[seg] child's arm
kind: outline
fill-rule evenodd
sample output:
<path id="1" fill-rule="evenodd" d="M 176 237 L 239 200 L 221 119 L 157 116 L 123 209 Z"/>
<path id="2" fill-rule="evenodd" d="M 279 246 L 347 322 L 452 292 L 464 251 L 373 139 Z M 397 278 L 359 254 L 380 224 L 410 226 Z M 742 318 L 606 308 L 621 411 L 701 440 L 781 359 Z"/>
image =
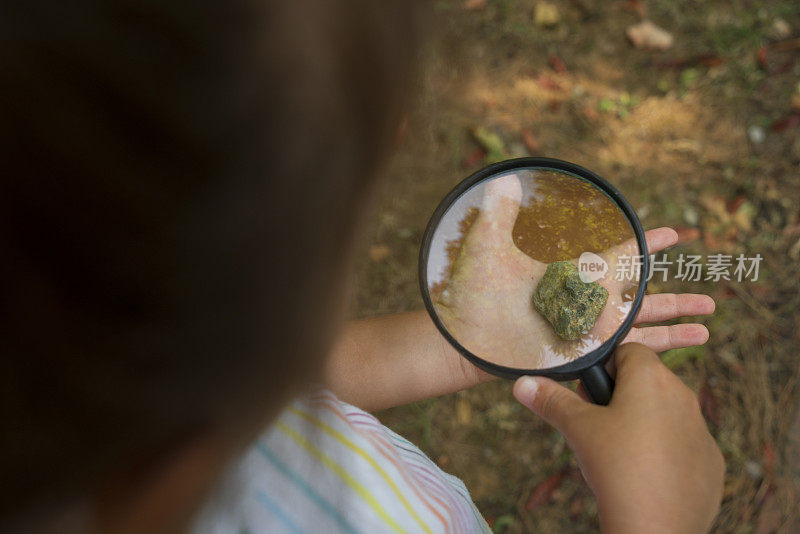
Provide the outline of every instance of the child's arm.
<path id="1" fill-rule="evenodd" d="M 636 533 L 701 533 L 709 529 L 721 502 L 725 469 L 722 454 L 708 430 L 693 392 L 661 362 L 655 353 L 642 345 L 630 343 L 619 347 L 615 353 L 616 383 L 614 394 L 608 407 L 591 404 L 572 391 L 549 379 L 526 377 L 516 381 L 514 393 L 518 400 L 561 432 L 576 455 L 585 479 L 597 498 L 602 532 L 619 534 Z"/>
<path id="2" fill-rule="evenodd" d="M 354 321 L 348 324 L 327 363 L 325 375 L 326 384 L 343 400 L 369 411 L 375 411 L 461 390 L 494 378 L 475 367 L 457 352 L 440 334 L 426 312 L 422 310 Z M 714 309 L 714 301 L 706 295 L 680 294 L 656 294 L 646 296 L 635 324 L 663 321 L 685 316 L 711 314 Z M 702 344 L 709 338 L 706 328 L 698 324 L 681 324 L 669 326 L 654 326 L 633 329 L 625 341 L 638 341 L 657 351 Z"/>
<path id="3" fill-rule="evenodd" d="M 348 324 L 327 363 L 326 372 L 326 384 L 343 400 L 368 411 L 375 411 L 464 389 L 494 378 L 473 366 L 448 343 L 436 328 L 425 310 L 352 321 Z"/>

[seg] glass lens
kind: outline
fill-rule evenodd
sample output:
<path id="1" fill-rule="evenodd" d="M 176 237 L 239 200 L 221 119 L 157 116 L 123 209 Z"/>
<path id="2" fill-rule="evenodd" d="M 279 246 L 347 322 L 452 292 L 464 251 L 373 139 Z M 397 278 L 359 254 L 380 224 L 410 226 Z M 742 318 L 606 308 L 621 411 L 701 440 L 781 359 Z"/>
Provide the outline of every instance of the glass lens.
<path id="1" fill-rule="evenodd" d="M 454 339 L 471 353 L 487 362 L 519 369 L 544 369 L 568 363 L 595 349 L 615 334 L 631 311 L 640 272 L 640 253 L 631 224 L 617 204 L 594 184 L 572 173 L 546 168 L 524 168 L 486 178 L 461 194 L 447 209 L 433 233 L 427 263 L 427 286 L 437 317 Z"/>

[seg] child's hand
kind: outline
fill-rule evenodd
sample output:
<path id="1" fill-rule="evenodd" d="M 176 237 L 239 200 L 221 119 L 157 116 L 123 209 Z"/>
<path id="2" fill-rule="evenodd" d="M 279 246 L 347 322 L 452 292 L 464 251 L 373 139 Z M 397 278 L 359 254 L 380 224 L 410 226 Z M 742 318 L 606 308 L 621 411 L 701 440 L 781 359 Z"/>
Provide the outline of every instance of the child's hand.
<path id="1" fill-rule="evenodd" d="M 718 447 L 708 431 L 697 401 L 691 390 L 661 362 L 656 354 L 644 346 L 634 343 L 620 345 L 615 354 L 617 384 L 609 406 L 598 406 L 585 401 L 576 393 L 547 378 L 523 377 L 516 382 L 513 393 L 518 400 L 561 432 L 575 453 L 587 482 L 598 500 L 601 526 L 604 532 L 625 533 L 683 533 L 706 532 L 717 514 L 722 495 L 724 471 L 724 460 Z"/>

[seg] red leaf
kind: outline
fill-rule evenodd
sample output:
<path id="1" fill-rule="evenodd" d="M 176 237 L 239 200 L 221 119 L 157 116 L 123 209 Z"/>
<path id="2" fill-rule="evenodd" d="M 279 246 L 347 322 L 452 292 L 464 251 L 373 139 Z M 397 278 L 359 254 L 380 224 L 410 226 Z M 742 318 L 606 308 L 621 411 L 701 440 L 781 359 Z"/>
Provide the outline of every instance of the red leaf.
<path id="1" fill-rule="evenodd" d="M 700 233 L 699 229 L 691 227 L 686 227 L 680 226 L 675 228 L 678 235 L 678 239 L 677 244 L 682 244 L 694 241 L 695 240 L 700 237 Z"/>
<path id="2" fill-rule="evenodd" d="M 539 152 L 540 147 L 538 142 L 534 136 L 530 129 L 522 129 L 523 142 L 531 154 L 535 154 Z"/>
<path id="3" fill-rule="evenodd" d="M 694 66 L 701 66 L 709 68 L 718 66 L 724 63 L 724 59 L 713 53 L 709 52 L 705 52 L 697 55 L 685 58 L 679 58 L 663 61 L 656 64 L 659 68 L 667 68 L 681 70 Z"/>
<path id="4" fill-rule="evenodd" d="M 562 91 L 562 86 L 555 81 L 545 75 L 541 75 L 536 78 L 536 82 L 543 88 L 552 90 L 557 91 Z"/>
<path id="5" fill-rule="evenodd" d="M 596 124 L 599 120 L 599 115 L 597 111 L 594 107 L 587 105 L 583 106 L 583 115 L 591 122 Z"/>
<path id="6" fill-rule="evenodd" d="M 567 470 L 562 470 L 557 473 L 549 477 L 535 487 L 525 506 L 525 511 L 531 511 L 536 508 L 551 501 L 554 492 L 560 485 L 567 474 Z"/>
<path id="7" fill-rule="evenodd" d="M 723 287 L 723 288 L 715 291 L 711 294 L 712 298 L 716 301 L 725 300 L 729 300 L 736 297 L 736 293 L 728 287 Z"/>
<path id="8" fill-rule="evenodd" d="M 767 69 L 768 51 L 766 45 L 762 45 L 757 51 L 756 56 L 757 63 L 759 67 L 765 70 Z"/>
<path id="9" fill-rule="evenodd" d="M 474 167 L 481 163 L 487 154 L 483 148 L 477 148 L 464 157 L 463 164 L 464 168 L 469 168 Z"/>
<path id="10" fill-rule="evenodd" d="M 561 58 L 554 54 L 549 55 L 549 63 L 556 72 L 560 74 L 566 74 L 567 70 L 566 66 Z"/>
<path id="11" fill-rule="evenodd" d="M 800 113 L 790 113 L 790 114 L 774 122 L 771 127 L 771 130 L 775 132 L 782 132 L 790 128 L 795 126 L 800 125 Z"/>
<path id="12" fill-rule="evenodd" d="M 552 112 L 557 112 L 561 107 L 561 101 L 555 99 L 551 99 L 548 104 L 549 110 Z"/>
<path id="13" fill-rule="evenodd" d="M 727 204 L 726 210 L 730 215 L 736 212 L 746 199 L 746 195 L 740 194 Z"/>
<path id="14" fill-rule="evenodd" d="M 716 67 L 721 65 L 724 63 L 724 59 L 714 54 L 710 53 L 704 53 L 697 56 L 697 62 L 701 65 L 710 68 Z"/>

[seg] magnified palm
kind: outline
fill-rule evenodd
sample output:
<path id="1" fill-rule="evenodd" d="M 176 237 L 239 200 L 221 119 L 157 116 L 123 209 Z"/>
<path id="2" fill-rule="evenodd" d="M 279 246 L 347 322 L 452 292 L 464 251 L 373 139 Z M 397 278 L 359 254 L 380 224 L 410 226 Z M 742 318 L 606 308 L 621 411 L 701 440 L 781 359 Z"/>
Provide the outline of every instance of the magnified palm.
<path id="1" fill-rule="evenodd" d="M 545 368 L 566 363 L 600 345 L 617 330 L 630 309 L 630 302 L 624 302 L 623 292 L 629 288 L 609 275 L 599 282 L 610 292 L 607 303 L 593 328 L 578 341 L 567 341 L 557 337 L 548 321 L 532 306 L 531 296 L 548 266 L 522 253 L 513 242 L 512 231 L 519 209 L 522 193 L 519 179 L 511 175 L 494 180 L 487 185 L 479 214 L 466 235 L 460 253 L 453 263 L 449 281 L 436 302 L 437 312 L 448 330 L 458 342 L 475 354 L 494 363 L 517 368 Z M 711 313 L 714 307 L 712 299 L 702 295 L 648 295 L 636 320 L 640 322 L 661 321 L 681 316 Z M 708 336 L 705 326 L 695 324 L 633 329 L 626 340 L 642 341 L 656 351 L 704 343 Z M 675 243 L 678 235 L 668 227 L 646 233 L 648 249 L 654 253 Z M 638 254 L 635 242 L 628 242 L 601 255 L 609 264 L 611 274 L 619 256 Z"/>

